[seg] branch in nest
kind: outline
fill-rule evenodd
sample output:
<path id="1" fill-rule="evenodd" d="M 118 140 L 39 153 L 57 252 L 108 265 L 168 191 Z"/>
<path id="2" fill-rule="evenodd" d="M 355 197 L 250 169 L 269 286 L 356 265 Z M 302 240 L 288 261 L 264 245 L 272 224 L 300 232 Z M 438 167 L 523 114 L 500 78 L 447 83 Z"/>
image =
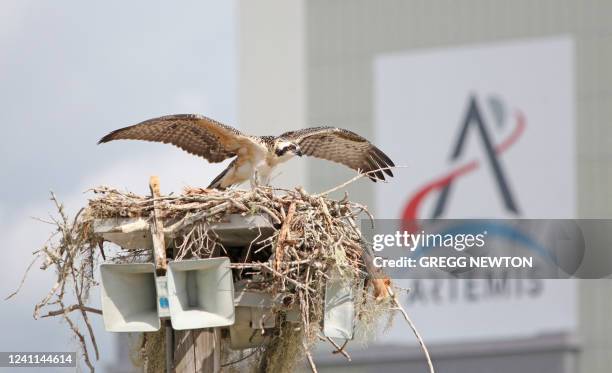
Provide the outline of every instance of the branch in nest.
<path id="1" fill-rule="evenodd" d="M 408 166 L 394 166 L 392 167 L 388 167 L 380 168 L 363 173 L 360 173 L 354 177 L 341 184 L 336 186 L 333 188 L 323 192 L 316 194 L 311 197 L 315 198 L 327 195 L 346 187 L 356 181 L 363 177 L 368 176 L 377 172 L 391 169 L 396 168 L 404 168 Z"/>
<path id="2" fill-rule="evenodd" d="M 275 251 L 275 259 L 274 266 L 275 270 L 280 270 L 280 264 L 283 258 L 284 253 L 283 248 L 284 250 L 285 240 L 287 239 L 292 221 L 296 208 L 296 202 L 292 201 L 289 208 L 285 221 L 284 221 L 279 234 Z"/>
<path id="3" fill-rule="evenodd" d="M 333 351 L 332 350 L 332 354 L 337 354 L 339 353 L 346 357 L 346 358 L 349 362 L 352 361 L 351 357 L 345 349 L 346 345 L 348 344 L 349 340 L 345 340 L 345 341 L 342 346 L 338 345 L 332 338 L 319 336 L 319 338 L 323 341 L 327 341 L 331 344 L 337 349 Z"/>
<path id="4" fill-rule="evenodd" d="M 41 318 L 51 317 L 54 316 L 63 315 L 71 312 L 77 310 L 93 313 L 97 314 L 102 315 L 102 311 L 98 309 L 86 306 L 81 306 L 77 304 L 76 304 L 65 308 L 48 312 L 46 315 L 41 316 Z"/>
<path id="5" fill-rule="evenodd" d="M 316 366 L 313 359 L 312 355 L 308 349 L 308 347 L 304 344 L 305 353 L 311 369 L 312 373 L 318 373 Z"/>
<path id="6" fill-rule="evenodd" d="M 404 308 L 402 306 L 393 292 L 389 289 L 391 293 L 392 301 L 396 306 L 396 309 L 400 311 L 410 327 L 418 341 L 424 354 L 426 358 L 429 370 L 430 373 L 435 373 L 432 361 L 427 347 L 422 337 L 418 331 L 415 325 Z"/>
<path id="7" fill-rule="evenodd" d="M 5 301 L 8 300 L 19 293 L 22 288 L 24 284 L 28 274 L 34 263 L 38 260 L 38 256 L 36 256 L 30 263 L 27 268 L 23 275 L 19 285 L 18 286 L 16 290 L 4 298 Z"/>

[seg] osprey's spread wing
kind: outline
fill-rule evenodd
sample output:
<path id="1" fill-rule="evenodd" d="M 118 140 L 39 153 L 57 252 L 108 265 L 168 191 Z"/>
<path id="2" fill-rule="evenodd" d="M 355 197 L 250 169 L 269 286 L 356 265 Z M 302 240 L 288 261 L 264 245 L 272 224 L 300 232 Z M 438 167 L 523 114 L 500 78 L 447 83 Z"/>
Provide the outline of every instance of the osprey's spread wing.
<path id="1" fill-rule="evenodd" d="M 237 155 L 238 150 L 242 148 L 258 151 L 267 151 L 264 145 L 259 142 L 254 138 L 244 135 L 232 127 L 228 126 L 206 117 L 194 114 L 179 114 L 164 116 L 148 120 L 135 125 L 116 130 L 103 137 L 98 144 L 120 139 L 129 139 L 168 143 L 172 144 L 190 153 L 204 158 L 211 162 L 216 163 Z"/>
<path id="2" fill-rule="evenodd" d="M 379 149 L 366 139 L 350 131 L 338 128 L 330 127 L 315 127 L 285 133 L 279 137 L 297 143 L 300 147 L 303 154 L 332 161 L 343 164 L 353 169 L 364 173 L 376 170 L 379 170 L 367 175 L 374 181 L 379 180 L 386 180 L 383 172 L 390 176 L 394 175 L 388 167 L 395 166 L 391 159 Z"/>

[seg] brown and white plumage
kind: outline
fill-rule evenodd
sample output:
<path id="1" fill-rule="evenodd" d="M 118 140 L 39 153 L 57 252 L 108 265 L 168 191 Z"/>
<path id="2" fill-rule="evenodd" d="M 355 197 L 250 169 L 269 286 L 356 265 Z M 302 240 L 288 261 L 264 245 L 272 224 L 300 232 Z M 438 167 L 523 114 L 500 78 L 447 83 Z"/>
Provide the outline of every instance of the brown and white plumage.
<path id="1" fill-rule="evenodd" d="M 395 165 L 389 157 L 365 138 L 351 131 L 339 128 L 331 127 L 315 127 L 287 132 L 278 137 L 297 143 L 300 147 L 303 154 L 340 163 L 355 170 L 366 173 L 373 171 L 369 176 L 373 181 L 380 180 L 385 180 L 383 172 L 392 177 L 394 173 L 389 169 Z"/>
<path id="2" fill-rule="evenodd" d="M 296 155 L 308 155 L 340 163 L 360 172 L 372 172 L 368 176 L 372 181 L 385 180 L 384 174 L 394 176 L 388 168 L 395 166 L 389 157 L 364 138 L 348 130 L 330 127 L 319 127 L 287 132 L 277 137 L 269 136 L 248 136 L 233 128 L 201 115 L 189 114 L 178 114 L 151 119 L 135 125 L 116 130 L 103 137 L 98 144 L 121 139 L 129 139 L 159 142 L 172 144 L 190 153 L 204 158 L 214 163 L 235 157 L 228 167 L 218 176 L 213 181 L 209 187 L 222 189 L 249 180 L 254 184 L 256 180 L 265 183 L 269 182 L 272 171 L 277 165 L 286 161 Z"/>

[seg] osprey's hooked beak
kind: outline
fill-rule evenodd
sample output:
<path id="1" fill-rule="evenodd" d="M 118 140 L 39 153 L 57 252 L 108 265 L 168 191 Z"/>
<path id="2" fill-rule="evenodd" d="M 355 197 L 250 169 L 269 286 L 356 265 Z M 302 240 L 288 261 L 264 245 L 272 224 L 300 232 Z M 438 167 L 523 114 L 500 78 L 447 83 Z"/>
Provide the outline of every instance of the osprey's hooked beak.
<path id="1" fill-rule="evenodd" d="M 297 146 L 295 153 L 296 155 L 301 157 L 302 155 L 303 157 L 303 154 L 300 148 L 298 147 Z"/>

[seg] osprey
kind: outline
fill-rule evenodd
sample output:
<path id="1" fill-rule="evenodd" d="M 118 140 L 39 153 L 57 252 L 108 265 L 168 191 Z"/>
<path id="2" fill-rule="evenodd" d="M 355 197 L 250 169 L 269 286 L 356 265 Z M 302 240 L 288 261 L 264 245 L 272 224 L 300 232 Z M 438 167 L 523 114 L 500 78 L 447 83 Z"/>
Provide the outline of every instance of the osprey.
<path id="1" fill-rule="evenodd" d="M 394 176 L 389 168 L 395 166 L 390 158 L 366 139 L 350 131 L 339 128 L 327 127 L 317 127 L 287 132 L 278 136 L 252 136 L 246 135 L 233 128 L 201 115 L 191 114 L 178 114 L 151 119 L 135 125 L 116 130 L 103 137 L 98 144 L 121 139 L 129 139 L 168 143 L 172 144 L 192 154 L 203 157 L 210 162 L 217 163 L 229 158 L 235 157 L 228 167 L 211 182 L 209 188 L 223 189 L 249 180 L 253 186 L 257 183 L 268 184 L 273 170 L 278 164 L 285 162 L 295 156 L 307 155 L 340 163 L 367 175 L 372 181 L 385 180 L 385 173 L 389 176 Z"/>

